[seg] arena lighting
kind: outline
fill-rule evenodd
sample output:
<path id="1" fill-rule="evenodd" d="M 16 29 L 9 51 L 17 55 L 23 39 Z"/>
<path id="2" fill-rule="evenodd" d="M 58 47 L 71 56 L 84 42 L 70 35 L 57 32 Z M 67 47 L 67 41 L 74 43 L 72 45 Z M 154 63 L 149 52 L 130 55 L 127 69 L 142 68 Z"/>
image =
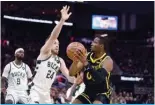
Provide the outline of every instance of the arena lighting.
<path id="1" fill-rule="evenodd" d="M 69 26 L 73 26 L 73 23 L 69 22 L 65 22 L 64 25 Z M 56 25 L 57 23 L 58 25 L 59 21 L 54 21 Z"/>
<path id="2" fill-rule="evenodd" d="M 139 81 L 143 80 L 143 78 L 135 77 L 127 77 L 121 76 L 121 80 L 124 81 Z"/>
<path id="3" fill-rule="evenodd" d="M 77 1 L 67 1 L 70 2 L 77 2 L 82 3 L 86 1 L 79 0 Z"/>
<path id="4" fill-rule="evenodd" d="M 21 21 L 32 22 L 41 23 L 52 24 L 54 22 L 47 20 L 36 19 L 28 18 L 21 17 L 17 17 L 5 15 L 3 17 L 6 19 L 14 20 Z"/>

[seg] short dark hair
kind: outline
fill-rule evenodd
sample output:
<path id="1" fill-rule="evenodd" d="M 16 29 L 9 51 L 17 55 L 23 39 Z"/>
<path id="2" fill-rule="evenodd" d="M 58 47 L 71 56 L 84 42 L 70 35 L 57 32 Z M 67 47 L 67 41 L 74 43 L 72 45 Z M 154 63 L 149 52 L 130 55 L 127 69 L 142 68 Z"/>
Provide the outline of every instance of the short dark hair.
<path id="1" fill-rule="evenodd" d="M 103 34 L 101 35 L 97 35 L 96 34 L 95 39 L 96 37 L 100 39 L 99 43 L 103 45 L 104 45 L 104 50 L 108 51 L 108 41 L 109 43 L 108 35 L 107 34 Z"/>

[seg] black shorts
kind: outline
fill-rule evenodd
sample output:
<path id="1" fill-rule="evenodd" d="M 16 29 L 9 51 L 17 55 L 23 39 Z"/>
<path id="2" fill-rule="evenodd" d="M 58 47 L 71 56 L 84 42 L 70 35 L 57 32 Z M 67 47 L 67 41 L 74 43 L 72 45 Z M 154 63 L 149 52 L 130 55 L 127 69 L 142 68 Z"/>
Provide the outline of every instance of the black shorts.
<path id="1" fill-rule="evenodd" d="M 83 93 L 76 98 L 76 99 L 80 100 L 83 104 L 92 104 L 95 100 L 100 101 L 104 104 L 110 104 L 110 100 L 107 96 L 106 94 L 101 94 L 103 93 L 99 94 L 101 93 L 93 94 L 95 93 L 89 94 L 88 94 L 84 92 Z"/>

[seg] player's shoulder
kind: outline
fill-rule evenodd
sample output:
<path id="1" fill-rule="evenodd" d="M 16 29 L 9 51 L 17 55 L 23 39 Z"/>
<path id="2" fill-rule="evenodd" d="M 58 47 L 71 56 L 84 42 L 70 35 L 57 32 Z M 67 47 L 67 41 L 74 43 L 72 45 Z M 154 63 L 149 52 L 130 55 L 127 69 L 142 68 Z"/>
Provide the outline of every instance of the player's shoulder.
<path id="1" fill-rule="evenodd" d="M 10 62 L 6 64 L 6 66 L 10 66 L 12 62 L 13 64 L 13 61 L 12 61 L 10 61 Z"/>
<path id="2" fill-rule="evenodd" d="M 23 63 L 26 67 L 30 67 L 29 66 L 27 63 L 23 62 Z"/>
<path id="3" fill-rule="evenodd" d="M 60 60 L 63 60 L 63 58 L 58 56 Z"/>
<path id="4" fill-rule="evenodd" d="M 105 58 L 107 59 L 105 60 L 113 61 L 110 55 L 107 54 Z"/>
<path id="5" fill-rule="evenodd" d="M 24 62 L 22 62 L 23 64 L 27 66 L 28 64 Z"/>

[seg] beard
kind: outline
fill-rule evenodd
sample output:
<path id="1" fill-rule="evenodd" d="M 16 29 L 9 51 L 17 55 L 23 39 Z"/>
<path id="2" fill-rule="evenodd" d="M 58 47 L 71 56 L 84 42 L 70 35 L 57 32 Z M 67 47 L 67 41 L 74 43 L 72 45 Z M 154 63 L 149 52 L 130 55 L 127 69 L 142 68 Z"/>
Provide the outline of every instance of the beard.
<path id="1" fill-rule="evenodd" d="M 24 59 L 24 57 L 18 56 L 17 59 L 18 60 L 20 61 Z"/>

